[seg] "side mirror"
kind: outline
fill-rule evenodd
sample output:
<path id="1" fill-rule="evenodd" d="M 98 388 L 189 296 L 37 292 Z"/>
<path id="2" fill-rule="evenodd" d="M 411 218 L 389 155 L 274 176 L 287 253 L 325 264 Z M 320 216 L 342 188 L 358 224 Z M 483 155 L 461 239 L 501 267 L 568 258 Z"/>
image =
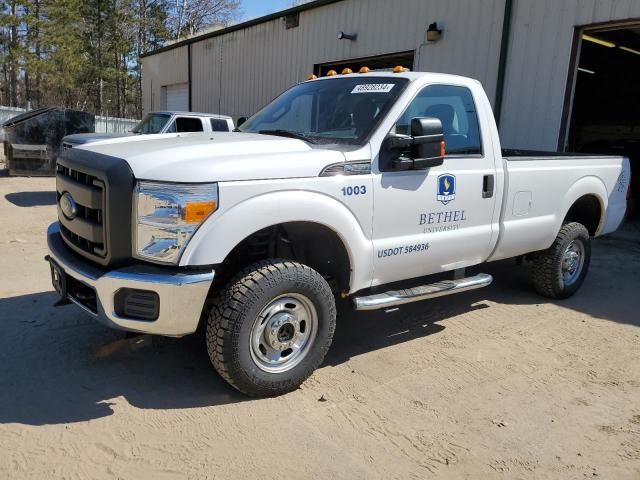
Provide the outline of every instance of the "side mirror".
<path id="1" fill-rule="evenodd" d="M 380 158 L 382 171 L 389 171 L 424 169 L 444 164 L 445 145 L 442 125 L 440 119 L 429 117 L 420 117 L 411 119 L 411 135 L 390 135 L 384 140 Z"/>

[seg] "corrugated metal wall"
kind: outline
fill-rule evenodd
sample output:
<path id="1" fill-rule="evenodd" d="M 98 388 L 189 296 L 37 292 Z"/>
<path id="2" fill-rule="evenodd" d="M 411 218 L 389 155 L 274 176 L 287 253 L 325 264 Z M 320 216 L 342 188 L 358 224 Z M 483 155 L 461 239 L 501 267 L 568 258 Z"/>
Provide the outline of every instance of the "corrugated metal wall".
<path id="1" fill-rule="evenodd" d="M 161 86 L 165 86 L 188 82 L 188 54 L 186 45 L 159 54 L 143 58 L 142 66 L 143 72 L 143 108 L 145 113 L 156 110 L 160 110 L 160 98 Z"/>
<path id="2" fill-rule="evenodd" d="M 228 114 L 237 117 L 250 115 L 286 88 L 305 79 L 316 64 L 407 51 L 416 51 L 416 69 L 463 74 L 477 78 L 484 83 L 492 98 L 494 93 L 497 71 L 495 67 L 499 54 L 502 13 L 505 0 L 405 0 L 398 2 L 383 0 L 347 0 L 301 12 L 299 28 L 286 29 L 282 19 L 277 19 L 192 44 L 192 110 Z M 188 70 L 175 60 L 177 55 L 173 50 L 142 59 L 145 93 L 144 105 L 146 111 L 158 107 L 156 102 L 152 108 L 149 82 L 152 77 L 154 98 L 159 95 L 160 86 L 170 79 L 177 82 L 177 69 L 181 68 L 185 78 Z M 435 20 L 444 31 L 443 40 L 435 44 L 425 44 L 425 30 Z M 341 31 L 358 34 L 358 41 L 338 40 L 337 35 Z"/>
<path id="3" fill-rule="evenodd" d="M 415 70 L 454 73 L 481 80 L 493 104 L 496 86 L 505 0 L 346 0 L 301 12 L 299 27 L 287 30 L 281 18 L 192 43 L 192 110 L 228 114 L 236 118 L 250 115 L 286 88 L 305 79 L 315 64 L 407 51 L 415 51 Z M 558 140 L 575 26 L 640 17 L 640 0 L 515 0 L 507 65 L 501 128 L 503 143 L 509 147 L 555 150 Z M 143 58 L 144 111 L 159 109 L 160 86 L 187 81 L 187 46 Z M 435 21 L 444 30 L 442 41 L 435 43 L 425 43 L 427 25 Z M 338 31 L 358 34 L 358 41 L 337 40 Z"/>
<path id="4" fill-rule="evenodd" d="M 575 27 L 597 23 L 640 18 L 640 0 L 515 0 L 507 68 L 501 126 L 501 138 L 507 147 L 556 150 L 562 119 L 563 105 L 571 57 L 571 52 Z"/>

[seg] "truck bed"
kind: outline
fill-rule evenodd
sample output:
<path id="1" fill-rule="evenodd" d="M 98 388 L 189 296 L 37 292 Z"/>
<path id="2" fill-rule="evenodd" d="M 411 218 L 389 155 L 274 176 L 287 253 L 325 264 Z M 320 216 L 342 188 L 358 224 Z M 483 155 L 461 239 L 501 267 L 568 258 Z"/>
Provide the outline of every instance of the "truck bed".
<path id="1" fill-rule="evenodd" d="M 502 149 L 504 160 L 505 188 L 500 223 L 500 237 L 497 247 L 489 260 L 498 260 L 546 249 L 552 244 L 571 206 L 582 197 L 591 195 L 598 200 L 600 211 L 600 222 L 590 233 L 595 236 L 609 233 L 617 228 L 622 220 L 626 209 L 626 195 L 630 172 L 628 159 L 618 156 Z"/>

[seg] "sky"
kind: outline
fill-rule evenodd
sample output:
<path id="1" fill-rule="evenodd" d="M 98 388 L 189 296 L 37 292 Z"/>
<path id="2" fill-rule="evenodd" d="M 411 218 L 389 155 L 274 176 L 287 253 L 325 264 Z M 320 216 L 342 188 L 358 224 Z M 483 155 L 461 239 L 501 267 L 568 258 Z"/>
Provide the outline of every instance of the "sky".
<path id="1" fill-rule="evenodd" d="M 241 8 L 243 12 L 241 19 L 243 21 L 259 17 L 281 10 L 291 7 L 294 1 L 290 0 L 241 0 Z"/>

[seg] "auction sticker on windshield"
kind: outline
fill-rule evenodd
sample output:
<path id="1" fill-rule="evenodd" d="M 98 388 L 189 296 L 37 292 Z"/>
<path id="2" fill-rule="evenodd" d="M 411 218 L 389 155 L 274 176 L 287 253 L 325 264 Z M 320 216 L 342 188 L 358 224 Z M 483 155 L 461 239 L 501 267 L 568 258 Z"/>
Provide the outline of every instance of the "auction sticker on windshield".
<path id="1" fill-rule="evenodd" d="M 351 92 L 351 94 L 364 93 L 387 93 L 391 91 L 395 84 L 360 84 L 355 86 Z"/>

